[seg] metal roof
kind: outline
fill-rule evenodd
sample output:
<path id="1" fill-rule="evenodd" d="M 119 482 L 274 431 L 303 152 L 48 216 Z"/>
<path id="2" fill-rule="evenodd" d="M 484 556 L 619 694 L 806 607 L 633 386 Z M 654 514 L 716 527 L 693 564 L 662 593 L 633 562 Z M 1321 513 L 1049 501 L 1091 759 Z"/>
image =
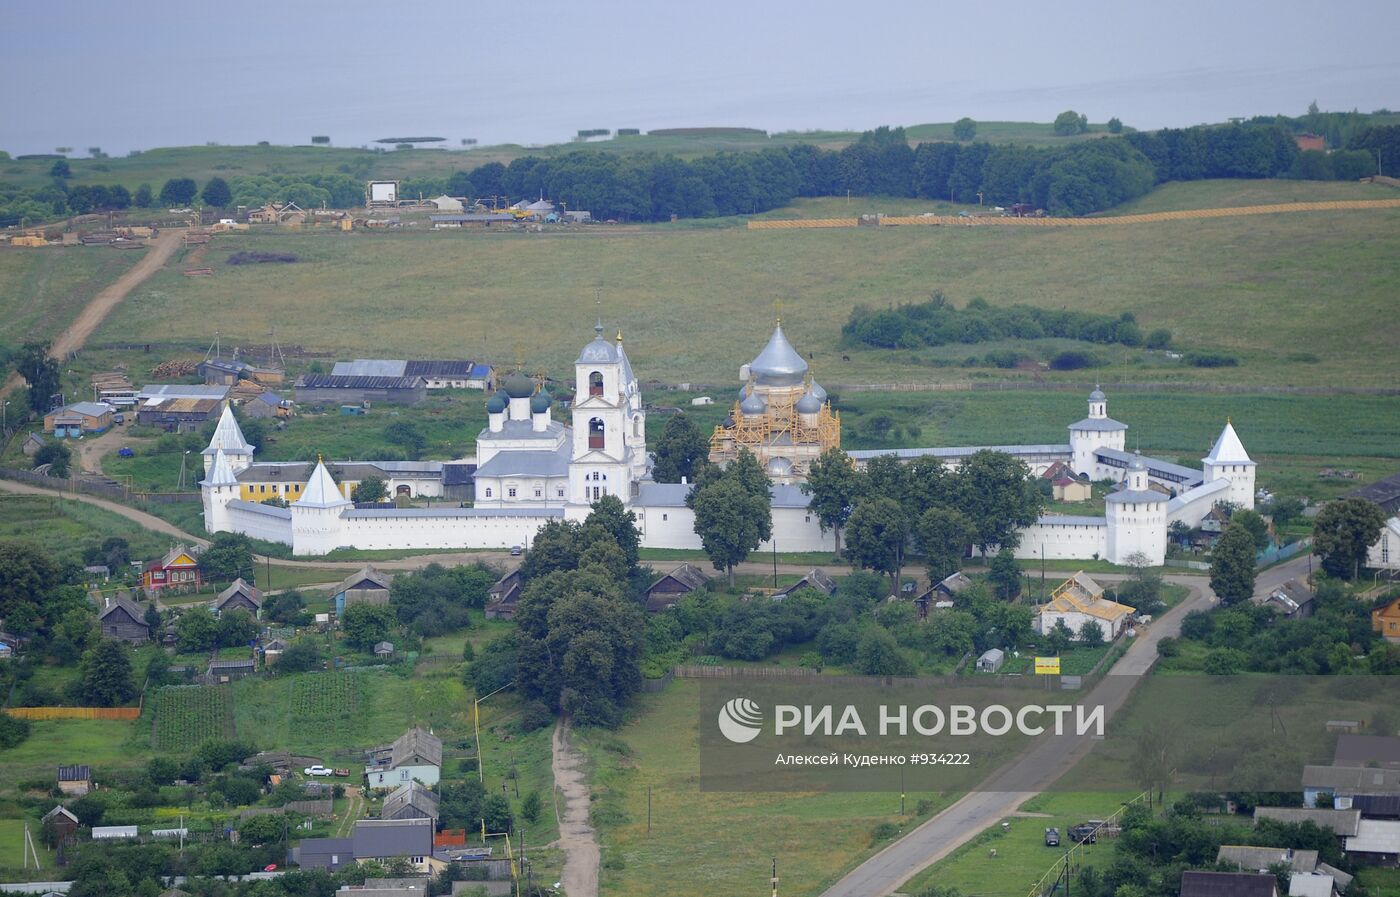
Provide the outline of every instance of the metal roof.
<path id="1" fill-rule="evenodd" d="M 112 411 L 112 407 L 104 403 L 82 401 L 67 405 L 55 413 L 75 413 L 90 417 L 99 417 Z"/>
<path id="2" fill-rule="evenodd" d="M 433 852 L 433 822 L 430 818 L 399 820 L 357 820 L 353 835 L 353 851 L 356 859 L 431 856 Z"/>
<path id="3" fill-rule="evenodd" d="M 1053 515 L 1043 515 L 1036 520 L 1037 525 L 1084 526 L 1091 526 L 1102 527 L 1107 525 L 1107 517 L 1095 516 Z"/>
<path id="4" fill-rule="evenodd" d="M 1200 484 L 1204 478 L 1203 471 L 1160 459 L 1143 455 L 1142 459 L 1149 474 L 1160 479 L 1165 479 L 1189 485 Z M 1117 462 L 1114 466 L 1130 466 L 1138 456 L 1134 453 L 1107 448 L 1095 449 L 1095 455 L 1101 459 L 1107 459 L 1111 462 Z"/>
<path id="5" fill-rule="evenodd" d="M 679 484 L 648 482 L 643 482 L 639 484 L 636 504 L 643 507 L 686 507 L 685 499 L 693 487 L 693 484 Z"/>
<path id="6" fill-rule="evenodd" d="M 147 384 L 137 394 L 138 399 L 177 398 L 203 399 L 210 398 L 223 400 L 227 397 L 231 389 L 230 385 L 197 385 L 175 384 Z"/>
<path id="7" fill-rule="evenodd" d="M 357 359 L 353 361 L 340 361 L 335 363 L 331 372 L 331 376 L 342 376 L 401 377 L 406 376 L 407 360 L 369 359 Z"/>
<path id="8" fill-rule="evenodd" d="M 409 360 L 406 364 L 404 373 L 409 376 L 460 378 L 469 378 L 475 366 L 471 361 L 461 360 Z"/>
<path id="9" fill-rule="evenodd" d="M 1386 477 L 1376 482 L 1348 493 L 1347 497 L 1361 498 L 1379 506 L 1387 513 L 1393 515 L 1400 513 L 1400 472 Z"/>
<path id="10" fill-rule="evenodd" d="M 1239 873 L 1189 870 L 1182 873 L 1180 897 L 1277 897 L 1278 889 L 1276 876 L 1266 873 Z"/>
<path id="11" fill-rule="evenodd" d="M 239 499 L 229 501 L 228 506 L 243 511 L 251 511 L 283 519 L 290 520 L 292 515 L 291 509 Z"/>
<path id="12" fill-rule="evenodd" d="M 749 365 L 749 370 L 759 384 L 767 386 L 794 386 L 801 383 L 808 369 L 808 364 L 795 349 L 787 338 L 779 323 L 775 327 L 768 342 L 759 354 Z"/>
<path id="13" fill-rule="evenodd" d="M 554 451 L 501 451 L 476 469 L 475 475 L 477 479 L 483 478 L 520 476 L 525 477 L 567 477 L 569 472 L 570 448 L 566 442 Z"/>
<path id="14" fill-rule="evenodd" d="M 1369 735 L 1341 734 L 1338 739 L 1334 752 L 1333 762 L 1337 765 L 1363 765 L 1374 763 L 1385 766 L 1400 767 L 1400 736 L 1388 735 Z"/>
<path id="15" fill-rule="evenodd" d="M 1086 418 L 1067 426 L 1069 430 L 1076 431 L 1086 431 L 1103 432 L 1124 431 L 1128 430 L 1128 425 L 1110 418 Z"/>
<path id="16" fill-rule="evenodd" d="M 536 431 L 531 421 L 522 420 L 518 421 L 510 420 L 503 422 L 501 431 L 495 431 L 485 428 L 478 434 L 478 440 L 491 441 L 522 440 L 556 440 L 564 433 L 571 429 L 558 421 L 550 420 L 543 431 Z"/>
<path id="17" fill-rule="evenodd" d="M 1067 444 L 1033 444 L 1029 445 L 1006 445 L 893 449 L 854 450 L 846 453 L 853 459 L 862 460 L 885 456 L 893 456 L 903 460 L 929 456 L 941 458 L 962 458 L 970 456 L 980 451 L 995 451 L 1015 456 L 1072 455 L 1071 447 Z"/>
<path id="18" fill-rule="evenodd" d="M 381 509 L 353 509 L 347 510 L 341 514 L 345 519 L 394 518 L 459 518 L 524 517 L 563 517 L 563 509 L 551 508 L 491 508 L 439 507 L 425 508 L 403 508 L 389 507 Z"/>
<path id="19" fill-rule="evenodd" d="M 514 216 L 503 213 L 464 213 L 462 214 L 452 214 L 430 215 L 430 220 L 435 223 L 460 223 L 483 222 L 502 222 L 515 221 Z"/>
<path id="20" fill-rule="evenodd" d="M 1169 514 L 1176 512 L 1190 502 L 1214 494 L 1229 491 L 1231 483 L 1229 479 L 1217 479 L 1194 487 L 1169 500 L 1167 504 L 1167 509 Z"/>
<path id="21" fill-rule="evenodd" d="M 575 364 L 583 364 L 602 363 L 609 364 L 619 362 L 618 343 L 603 338 L 603 326 L 600 320 L 595 327 L 595 338 L 583 347 Z"/>
<path id="22" fill-rule="evenodd" d="M 1255 807 L 1254 820 L 1256 824 L 1262 819 L 1269 819 L 1286 823 L 1311 822 L 1340 836 L 1355 836 L 1360 819 L 1360 810 L 1268 807 Z"/>
<path id="23" fill-rule="evenodd" d="M 421 377 L 396 376 L 339 376 L 331 374 L 302 374 L 295 383 L 295 388 L 310 389 L 416 389 L 425 386 Z"/>

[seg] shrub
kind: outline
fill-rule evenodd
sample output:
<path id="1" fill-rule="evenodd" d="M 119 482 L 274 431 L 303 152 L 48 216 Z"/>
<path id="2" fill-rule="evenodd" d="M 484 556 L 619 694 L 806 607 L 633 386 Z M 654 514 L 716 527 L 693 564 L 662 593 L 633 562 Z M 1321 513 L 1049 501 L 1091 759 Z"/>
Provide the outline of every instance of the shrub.
<path id="1" fill-rule="evenodd" d="M 1186 362 L 1194 367 L 1205 368 L 1235 367 L 1239 364 L 1238 359 L 1234 356 L 1218 353 L 1191 353 L 1186 356 Z"/>
<path id="2" fill-rule="evenodd" d="M 0 712 L 0 749 L 9 749 L 21 744 L 30 734 L 30 724 L 28 720 L 11 716 Z"/>
<path id="3" fill-rule="evenodd" d="M 1077 350 L 1070 350 L 1055 355 L 1050 362 L 1051 369 L 1055 370 L 1066 371 L 1100 367 L 1103 363 L 1098 357 L 1090 353 Z"/>
<path id="4" fill-rule="evenodd" d="M 888 822 L 879 823 L 872 831 L 871 836 L 871 846 L 892 839 L 899 833 L 899 828 L 894 823 Z"/>
<path id="5" fill-rule="evenodd" d="M 548 705 L 538 700 L 532 700 L 525 703 L 522 709 L 520 725 L 523 732 L 531 732 L 552 725 L 554 716 Z"/>
<path id="6" fill-rule="evenodd" d="M 1167 658 L 1179 656 L 1181 650 L 1180 644 L 1176 638 L 1172 637 L 1163 637 L 1158 644 L 1158 654 L 1162 657 Z"/>
<path id="7" fill-rule="evenodd" d="M 994 350 L 986 354 L 985 359 L 987 365 L 1005 369 L 1015 368 L 1022 358 L 1021 354 L 1013 350 Z"/>

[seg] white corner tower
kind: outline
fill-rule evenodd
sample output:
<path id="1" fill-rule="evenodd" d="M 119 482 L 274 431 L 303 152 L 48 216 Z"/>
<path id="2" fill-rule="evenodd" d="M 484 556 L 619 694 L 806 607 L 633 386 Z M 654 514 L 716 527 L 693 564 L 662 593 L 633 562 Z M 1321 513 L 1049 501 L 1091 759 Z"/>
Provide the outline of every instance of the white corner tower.
<path id="1" fill-rule="evenodd" d="M 1088 399 L 1088 417 L 1069 425 L 1072 466 L 1075 472 L 1096 479 L 1101 478 L 1095 455 L 1099 449 L 1124 450 L 1127 425 L 1108 417 L 1106 409 L 1106 396 L 1097 385 Z"/>
<path id="2" fill-rule="evenodd" d="M 1208 454 L 1203 460 L 1203 470 L 1205 483 L 1227 478 L 1231 483 L 1227 498 L 1234 506 L 1253 510 L 1255 502 L 1255 485 L 1256 463 L 1248 455 L 1231 422 L 1228 418 L 1227 423 Z"/>
<path id="3" fill-rule="evenodd" d="M 572 407 L 572 447 L 570 467 L 569 502 L 575 505 L 588 505 L 606 495 L 616 495 L 625 503 L 631 501 L 632 484 L 646 475 L 645 415 L 637 382 L 623 347 L 621 331 L 613 341 L 604 337 L 603 325 L 600 320 L 595 327 L 595 338 L 583 348 L 576 362 L 575 398 Z"/>
<path id="4" fill-rule="evenodd" d="M 246 440 L 230 408 L 226 403 L 208 447 L 202 452 L 205 474 L 209 474 L 214 464 L 217 452 L 222 451 L 226 458 L 232 471 L 236 474 L 248 468 L 252 464 L 254 449 Z"/>
<path id="5" fill-rule="evenodd" d="M 209 465 L 205 478 L 200 483 L 205 529 L 210 533 L 224 532 L 232 530 L 228 508 L 228 503 L 240 497 L 240 488 L 233 469 L 223 449 L 215 449 L 213 457 L 206 460 Z"/>
<path id="6" fill-rule="evenodd" d="M 1149 565 L 1158 566 L 1165 562 L 1168 496 L 1149 488 L 1147 468 L 1138 452 L 1129 464 L 1123 488 L 1106 496 L 1107 545 L 1105 559 L 1111 563 L 1125 564 L 1132 555 L 1141 553 Z"/>
<path id="7" fill-rule="evenodd" d="M 292 518 L 292 541 L 294 554 L 322 555 L 342 546 L 343 523 L 342 514 L 353 503 L 346 499 L 321 459 L 319 459 L 301 495 L 290 507 Z"/>

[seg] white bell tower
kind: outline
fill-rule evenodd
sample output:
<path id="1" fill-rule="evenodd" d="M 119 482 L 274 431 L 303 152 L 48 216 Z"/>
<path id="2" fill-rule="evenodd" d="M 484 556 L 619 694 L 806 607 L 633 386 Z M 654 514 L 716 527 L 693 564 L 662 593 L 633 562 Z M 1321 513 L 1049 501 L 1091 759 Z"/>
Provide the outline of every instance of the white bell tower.
<path id="1" fill-rule="evenodd" d="M 622 345 L 621 332 L 611 341 L 604 337 L 603 325 L 600 320 L 595 327 L 595 338 L 583 348 L 576 362 L 575 398 L 572 406 L 573 438 L 570 468 L 569 500 L 571 504 L 588 505 L 606 495 L 617 495 L 625 504 L 631 500 L 632 483 L 646 474 L 645 417 L 637 383 Z"/>

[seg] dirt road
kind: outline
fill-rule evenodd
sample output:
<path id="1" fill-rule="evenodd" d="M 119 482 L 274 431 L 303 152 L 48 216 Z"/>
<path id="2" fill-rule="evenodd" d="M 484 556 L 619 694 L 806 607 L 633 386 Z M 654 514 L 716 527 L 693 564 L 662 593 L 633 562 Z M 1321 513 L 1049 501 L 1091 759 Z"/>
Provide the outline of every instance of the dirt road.
<path id="1" fill-rule="evenodd" d="M 563 817 L 560 821 L 557 845 L 565 854 L 562 878 L 564 894 L 568 897 L 597 897 L 600 855 L 595 831 L 589 823 L 590 794 L 583 765 L 583 757 L 569 744 L 569 725 L 562 717 L 554 732 L 552 764 L 555 785 L 565 800 Z"/>
<path id="2" fill-rule="evenodd" d="M 51 355 L 60 361 L 81 348 L 116 306 L 135 288 L 164 266 L 183 242 L 184 227 L 163 230 L 135 265 L 94 296 L 71 325 L 52 342 Z M 16 373 L 8 378 L 0 389 L 0 398 L 17 388 L 23 382 Z M 80 249 L 76 251 L 105 251 Z"/>

